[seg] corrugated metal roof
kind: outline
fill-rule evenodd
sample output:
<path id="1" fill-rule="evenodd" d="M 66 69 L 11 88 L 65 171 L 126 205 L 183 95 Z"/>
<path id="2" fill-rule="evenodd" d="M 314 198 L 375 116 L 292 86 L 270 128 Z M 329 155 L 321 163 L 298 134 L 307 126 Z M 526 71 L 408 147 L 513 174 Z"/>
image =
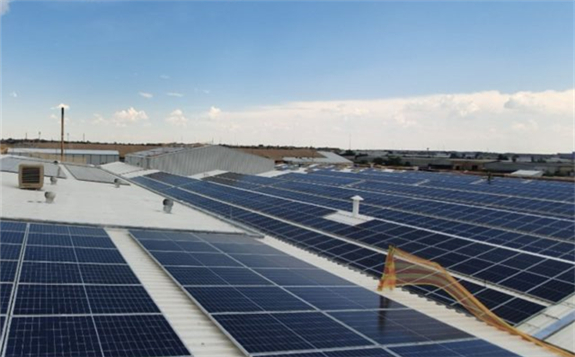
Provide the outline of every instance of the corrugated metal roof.
<path id="1" fill-rule="evenodd" d="M 9 154 L 23 154 L 32 153 L 51 154 L 60 155 L 60 149 L 54 148 L 9 148 L 8 151 Z M 119 151 L 115 150 L 95 150 L 73 149 L 65 149 L 64 152 L 65 155 L 112 155 L 119 156 Z"/>
<path id="2" fill-rule="evenodd" d="M 313 157 L 284 157 L 283 160 L 287 162 L 303 164 L 308 163 L 314 163 L 337 164 L 352 164 L 352 161 L 344 158 L 334 153 L 325 151 L 316 152 L 323 156 L 323 158 Z"/>

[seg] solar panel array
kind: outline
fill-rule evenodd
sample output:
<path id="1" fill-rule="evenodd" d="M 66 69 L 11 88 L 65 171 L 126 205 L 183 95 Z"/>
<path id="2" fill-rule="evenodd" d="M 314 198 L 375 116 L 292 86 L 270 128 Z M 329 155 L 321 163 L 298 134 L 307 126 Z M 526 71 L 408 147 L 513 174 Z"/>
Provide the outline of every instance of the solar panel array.
<path id="1" fill-rule="evenodd" d="M 215 184 L 162 173 L 156 173 L 145 177 L 136 178 L 135 181 L 167 195 L 251 226 L 261 231 L 322 254 L 376 276 L 381 274 L 385 249 L 391 244 L 418 255 L 438 262 L 464 278 L 463 282 L 483 303 L 509 322 L 517 324 L 543 309 L 547 303 L 559 302 L 574 292 L 575 270 L 572 257 L 575 249 L 572 241 L 522 234 L 483 225 L 445 221 L 441 229 L 430 229 L 425 223 L 435 223 L 436 218 L 428 217 L 408 225 L 401 218 L 410 214 L 398 212 L 392 217 L 386 216 L 385 208 L 369 204 L 362 206 L 362 212 L 380 218 L 354 227 L 321 218 L 340 209 L 349 209 L 350 203 L 337 198 L 338 187 L 333 186 L 336 199 L 320 192 L 305 193 L 274 187 L 287 181 L 260 177 L 228 174 L 207 179 L 220 182 Z M 427 296 L 456 307 L 457 303 L 440 291 L 427 288 L 413 288 Z M 520 296 L 486 287 L 485 282 L 517 292 Z M 323 190 L 326 186 L 314 185 Z"/>
<path id="2" fill-rule="evenodd" d="M 117 177 L 99 168 L 86 166 L 66 164 L 65 166 L 70 172 L 77 180 L 84 181 L 106 183 L 114 183 L 114 181 Z M 121 180 L 122 184 L 127 184 L 122 180 Z"/>
<path id="3" fill-rule="evenodd" d="M 44 175 L 49 177 L 53 177 L 66 178 L 65 173 L 59 169 L 58 165 L 52 163 L 47 161 L 33 159 L 24 157 L 20 158 L 12 157 L 5 157 L 0 159 L 0 171 L 6 172 L 17 173 L 19 172 L 19 165 L 23 163 L 26 164 L 42 164 L 44 167 Z"/>
<path id="4" fill-rule="evenodd" d="M 0 221 L 0 247 L 1 261 L 0 320 L 2 328 L 0 335 L 0 355 L 7 357 L 57 356 L 61 357 L 82 356 L 191 356 L 188 351 L 106 233 L 103 229 L 92 227 L 43 224 L 9 221 Z"/>
<path id="5" fill-rule="evenodd" d="M 407 307 L 331 274 L 244 235 L 131 230 L 131 235 L 181 287 L 233 340 L 249 356 L 281 355 L 288 352 L 290 356 L 384 356 L 407 357 L 423 351 L 421 343 L 425 343 L 429 349 L 450 356 L 482 356 L 476 351 L 484 351 L 483 356 L 516 356 L 510 352 L 497 347 Z"/>

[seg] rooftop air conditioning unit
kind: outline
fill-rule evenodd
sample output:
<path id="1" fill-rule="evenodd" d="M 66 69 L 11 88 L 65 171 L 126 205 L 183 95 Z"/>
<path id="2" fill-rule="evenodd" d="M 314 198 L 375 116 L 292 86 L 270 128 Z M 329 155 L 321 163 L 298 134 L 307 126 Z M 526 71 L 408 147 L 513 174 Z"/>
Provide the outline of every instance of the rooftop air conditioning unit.
<path id="1" fill-rule="evenodd" d="M 43 187 L 44 177 L 44 166 L 40 164 L 19 164 L 19 188 L 24 189 L 40 189 Z"/>

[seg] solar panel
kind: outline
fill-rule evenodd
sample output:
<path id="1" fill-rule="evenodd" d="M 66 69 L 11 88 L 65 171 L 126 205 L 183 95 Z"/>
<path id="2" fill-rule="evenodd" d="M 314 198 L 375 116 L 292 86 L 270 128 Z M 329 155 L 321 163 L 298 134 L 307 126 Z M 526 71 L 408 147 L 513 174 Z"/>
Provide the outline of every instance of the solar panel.
<path id="1" fill-rule="evenodd" d="M 24 236 L 24 232 L 14 231 L 5 231 L 0 229 L 0 242 L 3 243 L 16 244 L 20 244 L 23 242 Z"/>
<path id="2" fill-rule="evenodd" d="M 278 357 L 398 357 L 395 355 L 393 355 L 385 350 L 380 348 L 370 348 L 358 349 L 357 348 L 350 350 L 342 350 L 327 352 L 304 353 L 300 353 L 285 355 L 286 354 L 265 355 L 260 356 L 262 357 L 269 357 L 273 356 Z"/>
<path id="3" fill-rule="evenodd" d="M 63 284 L 82 284 L 82 279 L 79 268 L 77 264 L 55 263 L 33 262 L 23 262 L 20 278 L 20 282 L 27 283 Z"/>
<path id="4" fill-rule="evenodd" d="M 401 357 L 462 357 L 466 356 L 473 357 L 489 357 L 493 356 L 504 357 L 517 357 L 517 355 L 513 353 L 481 340 L 472 340 L 470 341 L 454 342 L 450 343 L 407 346 L 390 347 L 389 349 Z"/>
<path id="5" fill-rule="evenodd" d="M 4 283 L 0 284 L 0 315 L 3 315 L 7 313 L 13 286 L 13 284 L 7 284 Z"/>
<path id="6" fill-rule="evenodd" d="M 130 267 L 126 265 L 106 264 L 79 264 L 79 267 L 82 274 L 83 281 L 87 284 L 96 284 L 119 285 L 141 284 L 132 271 Z"/>
<path id="7" fill-rule="evenodd" d="M 0 243 L 0 259 L 5 260 L 18 260 L 21 250 L 21 245 L 19 244 L 4 244 Z"/>
<path id="8" fill-rule="evenodd" d="M 253 269 L 242 263 L 240 267 L 216 267 L 176 266 L 163 263 L 185 260 L 190 253 L 171 251 L 156 251 L 148 249 L 142 245 L 172 277 L 218 324 L 248 354 L 260 354 L 289 352 L 291 356 L 388 356 L 389 352 L 381 348 L 384 343 L 404 342 L 409 344 L 425 342 L 439 343 L 455 339 L 471 339 L 470 335 L 419 313 L 393 301 L 322 270 L 313 267 L 303 268 L 276 267 Z M 203 255 L 219 255 L 240 262 L 238 257 L 282 257 L 288 266 L 295 263 L 290 259 L 296 259 L 272 248 L 266 249 L 256 248 L 251 252 L 249 247 L 257 247 L 263 244 L 249 239 L 241 254 L 229 254 L 220 249 L 217 253 L 197 253 L 193 256 Z M 141 243 L 155 236 L 137 233 L 134 238 Z M 218 243 L 211 244 L 207 238 L 204 242 L 218 250 Z M 223 248 L 230 248 L 228 243 Z"/>
<path id="9" fill-rule="evenodd" d="M 447 340 L 470 337 L 467 333 L 442 323 L 423 314 L 413 310 L 397 309 L 393 310 L 369 311 L 337 312 L 330 312 L 329 314 L 360 332 L 364 335 L 383 345 L 387 344 L 410 343 Z"/>
<path id="10" fill-rule="evenodd" d="M 190 354 L 164 317 L 160 315 L 119 315 L 113 316 L 95 315 L 94 320 L 101 343 L 104 356 L 189 356 Z"/>
<path id="11" fill-rule="evenodd" d="M 18 288 L 14 314 L 19 315 L 54 315 L 77 314 L 90 314 L 90 309 L 83 285 L 35 285 L 19 284 Z"/>
<path id="12" fill-rule="evenodd" d="M 228 215 L 228 210 L 234 210 L 232 218 L 267 233 L 309 249 L 377 277 L 381 275 L 385 255 L 307 230 L 235 207 L 228 206 L 192 193 L 186 192 L 183 198 L 193 204 L 220 214 Z M 374 244 L 385 249 L 390 243 L 401 247 L 407 243 L 411 246 L 420 248 L 413 248 L 412 252 L 427 249 L 431 245 L 440 246 L 446 249 L 432 249 L 436 256 L 430 258 L 453 262 L 451 268 L 456 266 L 458 271 L 470 275 L 479 271 L 482 263 L 484 268 L 488 268 L 492 263 L 471 257 L 495 249 L 491 246 L 485 247 L 479 244 L 409 228 L 395 224 L 379 221 L 373 221 L 354 227 L 347 227 L 338 231 L 350 238 L 361 240 L 363 243 Z M 465 249 L 472 245 L 481 249 L 477 252 L 469 252 L 467 260 L 457 261 L 453 258 L 462 258 L 452 251 L 459 248 Z M 517 323 L 524 319 L 524 314 L 508 314 L 509 322 Z M 409 240 L 392 236 L 389 232 L 396 234 L 410 234 Z M 532 311 L 544 309 L 544 305 L 534 304 Z M 515 298 L 508 295 L 502 304 L 510 303 Z M 174 195 L 178 195 L 184 191 L 176 189 L 170 190 Z M 438 294 L 429 294 L 429 298 L 437 298 Z M 526 255 L 530 259 L 540 260 L 540 258 Z M 230 198 L 218 195 L 219 199 L 225 200 Z M 414 237 L 425 244 L 413 242 Z M 202 187 L 202 194 L 206 194 L 206 187 Z M 214 191 L 214 187 L 210 187 L 208 191 Z M 442 296 L 439 301 L 446 301 Z M 234 197 L 233 203 L 238 204 Z M 249 208 L 253 208 L 252 201 Z M 363 229 L 369 226 L 370 230 Z M 385 235 L 389 238 L 380 238 Z M 563 292 L 568 294 L 568 289 Z M 552 295 L 555 299 L 559 297 Z M 529 303 L 526 299 L 522 301 Z"/>
<path id="13" fill-rule="evenodd" d="M 15 277 L 17 266 L 17 262 L 11 261 L 7 261 L 1 260 L 0 263 L 0 282 L 13 282 Z"/>
<path id="14" fill-rule="evenodd" d="M 146 291 L 142 286 L 118 286 L 86 285 L 86 291 L 92 312 L 96 314 L 124 314 L 147 313 L 159 313 L 160 311 Z"/>
<path id="15" fill-rule="evenodd" d="M 69 234 L 50 234 L 30 233 L 28 236 L 27 244 L 30 245 L 56 246 L 65 247 L 72 247 L 72 242 L 71 238 Z"/>
<path id="16" fill-rule="evenodd" d="M 309 303 L 322 310 L 344 310 L 367 309 L 399 309 L 406 308 L 404 305 L 362 288 L 354 287 L 290 287 L 288 290 Z"/>
<path id="17" fill-rule="evenodd" d="M 91 249 L 83 248 L 75 248 L 75 252 L 78 262 L 83 263 L 98 263 L 121 264 L 125 264 L 126 262 L 122 256 L 117 250 L 113 249 L 101 249 L 89 248 Z"/>
<path id="18" fill-rule="evenodd" d="M 486 265 L 497 263 L 518 255 L 517 251 L 495 248 L 490 245 L 479 244 L 475 247 L 480 250 L 473 256 L 464 256 L 459 253 L 449 252 L 454 249 L 463 248 L 471 241 L 392 224 L 391 230 L 388 228 L 385 234 L 373 228 L 370 239 L 375 239 L 370 243 L 380 248 L 386 249 L 391 243 L 405 250 L 408 245 L 413 249 L 415 242 L 422 244 L 419 249 L 412 250 L 407 250 L 424 258 L 436 261 L 448 268 L 475 276 L 480 280 L 486 280 L 496 284 L 519 272 L 513 268 L 502 264 L 495 267 L 485 266 L 490 270 L 480 271 L 476 269 L 477 265 L 466 263 L 465 260 L 471 259 L 475 256 L 486 261 Z M 287 217 L 300 224 L 304 224 L 323 229 L 336 229 L 339 234 L 344 231 L 338 224 L 326 224 L 316 215 L 308 219 L 299 203 L 285 201 L 273 210 L 268 212 L 267 208 L 270 197 L 252 194 L 221 186 L 211 185 L 207 192 L 205 185 L 194 184 L 196 190 L 201 189 L 203 195 L 207 194 L 216 198 L 225 200 L 283 218 Z M 357 246 L 335 240 L 327 241 L 318 244 L 313 248 L 328 256 L 338 260 L 347 261 L 353 266 L 358 266 L 352 262 L 362 258 L 363 252 L 350 250 L 357 250 Z M 536 297 L 556 302 L 560 300 L 573 292 L 574 288 L 568 287 L 562 290 L 563 294 L 543 289 L 538 290 Z M 486 228 L 465 224 L 459 224 L 460 229 L 476 234 L 472 237 L 480 243 L 484 239 L 488 240 L 493 238 L 479 237 Z M 355 232 L 346 227 L 346 237 L 364 241 L 366 232 L 362 229 L 375 222 L 379 225 L 379 221 L 372 221 L 357 227 L 361 235 L 355 237 Z M 533 238 L 526 243 L 526 247 L 535 247 L 536 242 L 542 240 Z M 493 236 L 512 233 L 490 229 Z M 281 229 L 271 228 L 270 233 L 282 236 Z M 542 269 L 537 274 L 552 280 L 554 276 L 545 276 L 546 271 Z M 534 255 L 529 257 L 537 264 L 542 258 Z M 395 212 L 397 218 L 410 215 L 403 212 Z M 517 290 L 524 293 L 528 293 L 524 286 L 519 285 Z M 283 212 L 279 207 L 293 207 Z M 435 246 L 442 244 L 447 249 L 440 249 Z M 299 213 L 295 215 L 284 213 L 293 211 Z M 236 212 L 235 220 L 242 220 Z M 520 235 L 513 235 L 511 239 L 518 239 Z M 256 224 L 260 229 L 265 230 L 264 226 Z M 428 217 L 426 221 L 438 220 Z M 373 268 L 363 266 L 365 271 Z M 540 251 L 548 246 L 539 246 Z M 388 220 L 393 218 L 384 215 Z M 401 223 L 413 223 L 407 221 Z M 398 236 L 402 236 L 401 242 Z"/>
<path id="19" fill-rule="evenodd" d="M 47 356 L 54 356 L 71 357 L 75 356 L 96 357 L 102 356 L 97 334 L 91 317 L 77 316 L 58 316 L 38 317 L 13 317 L 10 322 L 9 332 L 5 347 L 5 355 L 12 357 Z"/>
<path id="20" fill-rule="evenodd" d="M 190 356 L 188 351 L 171 327 L 105 232 L 100 228 L 43 224 L 29 224 L 29 234 L 24 236 L 25 254 L 22 260 L 2 261 L 0 272 L 3 279 L 12 282 L 0 284 L 0 321 L 7 332 L 0 350 L 4 351 L 3 356 L 46 356 L 50 357 L 109 356 Z M 106 248 L 94 248 L 95 242 L 105 242 Z M 16 275 L 20 265 L 20 273 Z"/>

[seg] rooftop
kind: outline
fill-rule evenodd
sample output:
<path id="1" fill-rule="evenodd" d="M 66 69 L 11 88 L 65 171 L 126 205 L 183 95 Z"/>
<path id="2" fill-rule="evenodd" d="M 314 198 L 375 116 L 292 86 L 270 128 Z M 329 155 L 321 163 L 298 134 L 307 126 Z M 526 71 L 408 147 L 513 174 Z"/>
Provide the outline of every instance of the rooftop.
<path id="1" fill-rule="evenodd" d="M 185 183 L 204 187 L 195 195 L 176 200 L 171 214 L 165 213 L 162 208 L 163 199 L 179 189 L 160 186 L 161 173 L 155 170 L 144 170 L 121 163 L 102 165 L 106 171 L 130 182 L 129 186 L 116 187 L 100 183 L 76 180 L 62 164 L 67 178 L 59 180 L 56 185 L 46 184 L 42 191 L 18 190 L 17 173 L 0 172 L 2 202 L 0 218 L 32 222 L 49 222 L 69 225 L 86 224 L 103 227 L 115 246 L 189 352 L 195 356 L 235 356 L 248 355 L 265 356 L 251 349 L 252 343 L 241 338 L 242 329 L 249 327 L 236 328 L 253 317 L 263 317 L 262 313 L 244 313 L 231 314 L 225 310 L 228 297 L 238 289 L 248 294 L 249 288 L 225 286 L 221 291 L 214 286 L 182 289 L 182 279 L 193 278 L 193 275 L 180 275 L 171 266 L 161 263 L 169 256 L 174 260 L 179 253 L 151 248 L 160 236 L 165 245 L 170 231 L 189 232 L 207 247 L 217 248 L 222 253 L 226 249 L 239 249 L 240 243 L 247 244 L 245 253 L 225 253 L 246 264 L 247 269 L 258 274 L 265 273 L 261 268 L 249 264 L 263 264 L 263 257 L 274 256 L 268 263 L 276 267 L 266 272 L 276 269 L 288 271 L 303 264 L 323 272 L 329 272 L 346 281 L 347 290 L 356 285 L 400 303 L 406 307 L 433 318 L 443 325 L 472 334 L 456 343 L 469 343 L 477 338 L 522 356 L 553 356 L 555 355 L 523 340 L 501 332 L 461 313 L 430 300 L 400 289 L 380 293 L 375 291 L 377 279 L 350 267 L 340 261 L 331 259 L 278 238 L 270 231 L 262 237 L 239 218 L 247 214 L 217 203 L 226 199 L 208 200 L 217 184 L 199 179 L 227 177 L 225 172 L 213 172 L 206 175 L 197 175 Z M 421 348 L 427 344 L 435 345 L 430 341 L 423 343 L 388 344 L 374 356 L 412 357 L 405 346 Z M 381 336 L 397 334 L 386 328 L 372 336 L 366 326 L 353 326 L 352 320 L 342 320 L 369 341 L 377 341 Z M 298 311 L 271 314 L 277 318 L 290 315 L 300 317 L 293 321 L 293 328 L 304 328 L 307 317 L 316 316 L 316 311 Z M 566 322 L 560 332 L 552 334 L 557 344 L 568 348 L 574 341 L 565 336 L 574 326 Z M 325 343 L 328 330 L 314 329 L 326 347 L 300 348 L 299 351 L 326 351 L 342 349 Z M 244 175 L 246 179 L 262 183 L 284 176 L 270 173 L 259 177 Z M 44 195 L 46 191 L 56 192 L 56 198 L 53 204 L 45 203 Z M 343 319 L 346 313 L 320 309 L 321 313 Z M 147 179 L 156 185 L 151 189 L 138 180 L 149 174 L 157 174 Z M 541 320 L 525 327 L 547 327 L 552 324 L 549 320 Z M 205 252 L 187 251 L 196 259 L 206 258 L 209 254 Z M 565 317 L 565 312 L 550 312 L 558 321 Z M 209 291 L 219 291 L 205 301 L 201 294 Z M 299 289 L 278 285 L 280 290 L 293 293 Z M 220 267 L 221 261 L 210 270 L 218 272 L 229 268 Z M 409 319 L 399 319 L 393 325 L 410 324 Z M 281 210 L 276 206 L 266 214 L 270 217 Z M 266 330 L 261 319 L 253 328 Z M 373 349 L 355 347 L 350 350 L 366 352 Z M 294 339 L 286 337 L 282 339 L 288 346 Z M 461 350 L 461 356 L 467 356 L 472 350 Z M 303 299 L 309 302 L 317 296 L 313 294 Z M 306 227 L 298 223 L 291 228 L 293 233 L 297 227 Z M 233 317 L 239 319 L 233 324 L 226 322 Z M 366 220 L 373 224 L 373 217 L 368 214 Z M 137 239 L 137 232 L 144 234 L 142 239 Z M 261 340 L 262 346 L 267 346 L 265 337 Z M 270 355 L 278 352 L 263 349 Z M 275 341 L 272 333 L 267 341 Z M 340 237 L 340 242 L 352 241 Z M 389 319 L 395 313 L 389 309 Z M 275 249 L 261 255 L 266 249 Z M 274 286 L 280 281 L 273 278 Z M 275 222 L 288 222 L 285 218 Z M 200 232 L 214 233 L 207 236 Z M 330 309 L 339 310 L 334 304 Z M 156 234 L 145 229 L 156 230 Z M 330 301 L 327 296 L 321 300 Z M 225 234 L 244 234 L 230 236 Z M 370 198 L 362 195 L 369 202 Z"/>

